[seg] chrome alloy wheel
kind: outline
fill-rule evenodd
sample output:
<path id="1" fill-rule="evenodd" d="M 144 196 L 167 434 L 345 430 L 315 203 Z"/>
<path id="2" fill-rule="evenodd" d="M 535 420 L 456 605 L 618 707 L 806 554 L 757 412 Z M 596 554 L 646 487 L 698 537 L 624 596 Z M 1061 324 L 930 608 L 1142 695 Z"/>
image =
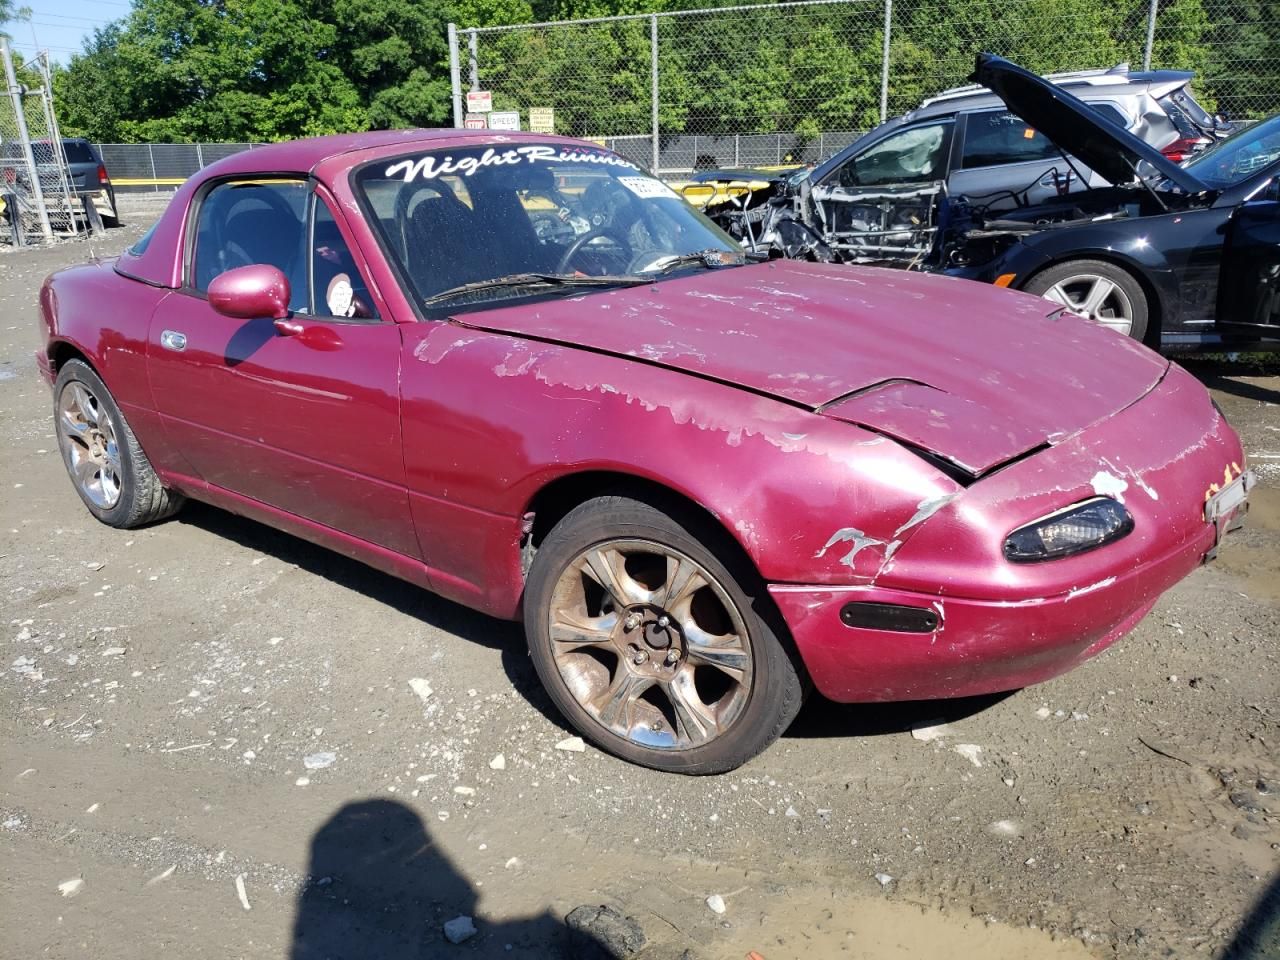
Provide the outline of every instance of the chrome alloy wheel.
<path id="1" fill-rule="evenodd" d="M 1061 305 L 1076 315 L 1108 327 L 1126 336 L 1131 334 L 1133 324 L 1134 308 L 1129 296 L 1115 281 L 1109 278 L 1092 274 L 1080 274 L 1065 278 L 1052 286 L 1041 295 L 1045 299 Z"/>
<path id="2" fill-rule="evenodd" d="M 59 396 L 57 422 L 59 443 L 73 480 L 87 499 L 100 509 L 109 510 L 115 506 L 120 497 L 123 478 L 116 427 L 106 409 L 92 392 L 82 383 L 74 380 L 66 384 Z"/>
<path id="3" fill-rule="evenodd" d="M 722 585 L 704 567 L 676 549 L 640 539 L 616 539 L 590 546 L 570 563 L 557 581 L 548 615 L 553 657 L 561 677 L 580 706 L 610 732 L 643 747 L 678 750 L 704 745 L 727 731 L 740 717 L 749 698 L 753 674 L 752 652 L 743 618 Z"/>

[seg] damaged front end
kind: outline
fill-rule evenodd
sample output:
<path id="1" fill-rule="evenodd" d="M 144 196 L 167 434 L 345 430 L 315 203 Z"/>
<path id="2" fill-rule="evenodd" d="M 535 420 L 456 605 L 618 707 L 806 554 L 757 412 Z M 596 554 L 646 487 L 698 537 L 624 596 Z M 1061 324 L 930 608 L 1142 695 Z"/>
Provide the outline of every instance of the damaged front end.
<path id="1" fill-rule="evenodd" d="M 943 265 L 955 206 L 947 199 L 944 181 L 907 187 L 853 188 L 837 183 L 812 184 L 808 178 L 778 178 L 750 189 L 726 190 L 719 200 L 706 206 L 707 215 L 751 252 L 775 258 L 922 268 Z"/>

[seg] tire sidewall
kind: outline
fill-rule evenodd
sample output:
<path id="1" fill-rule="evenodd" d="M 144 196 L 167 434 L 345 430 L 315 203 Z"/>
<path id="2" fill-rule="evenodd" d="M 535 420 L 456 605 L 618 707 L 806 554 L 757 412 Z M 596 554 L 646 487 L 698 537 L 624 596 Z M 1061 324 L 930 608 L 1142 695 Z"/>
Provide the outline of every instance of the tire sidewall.
<path id="1" fill-rule="evenodd" d="M 100 508 L 88 498 L 75 478 L 68 451 L 61 437 L 61 426 L 57 427 L 59 451 L 73 488 L 89 511 L 100 521 L 113 526 L 121 526 L 132 513 L 137 484 L 132 446 L 132 434 L 123 415 L 106 386 L 88 365 L 79 360 L 70 360 L 61 367 L 56 378 L 54 392 L 54 408 L 55 424 L 59 415 L 60 400 L 63 392 L 69 384 L 77 382 L 89 389 L 111 418 L 114 425 L 119 456 L 122 484 L 120 494 L 114 506 L 108 509 Z"/>
<path id="2" fill-rule="evenodd" d="M 524 623 L 531 656 L 542 683 L 555 704 L 579 732 L 605 750 L 637 764 L 671 772 L 698 774 L 721 772 L 735 768 L 770 744 L 795 715 L 802 692 L 798 668 L 770 623 L 769 599 L 758 579 L 740 570 L 731 570 L 715 551 L 679 522 L 645 503 L 617 498 L 602 498 L 577 507 L 554 528 L 539 548 L 529 573 L 524 598 Z M 575 557 L 590 546 L 618 539 L 643 539 L 680 551 L 702 565 L 719 583 L 742 617 L 752 658 L 753 676 L 745 707 L 729 731 L 707 744 L 682 750 L 660 750 L 642 747 L 604 728 L 577 701 L 561 675 L 552 652 L 548 616 L 557 582 Z M 742 588 L 743 581 L 753 587 L 754 598 Z"/>
<path id="3" fill-rule="evenodd" d="M 1036 274 L 1029 280 L 1024 288 L 1026 292 L 1041 296 L 1052 286 L 1072 277 L 1093 275 L 1105 277 L 1120 286 L 1128 297 L 1133 308 L 1133 321 L 1128 337 L 1140 342 L 1145 342 L 1148 334 L 1150 307 L 1149 299 L 1141 284 L 1129 270 L 1106 261 L 1082 259 L 1063 262 L 1047 268 Z"/>

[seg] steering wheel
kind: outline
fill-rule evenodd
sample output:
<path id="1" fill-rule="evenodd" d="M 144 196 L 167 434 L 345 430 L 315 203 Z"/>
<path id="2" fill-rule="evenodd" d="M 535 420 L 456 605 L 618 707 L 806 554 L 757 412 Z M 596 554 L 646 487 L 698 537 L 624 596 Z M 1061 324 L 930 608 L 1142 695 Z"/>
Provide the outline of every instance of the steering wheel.
<path id="1" fill-rule="evenodd" d="M 574 258 L 588 242 L 602 237 L 607 239 L 620 249 L 629 261 L 633 255 L 630 246 L 626 241 L 611 234 L 606 228 L 598 227 L 587 232 L 576 238 L 564 252 L 555 269 L 555 273 L 563 273 L 568 270 Z"/>

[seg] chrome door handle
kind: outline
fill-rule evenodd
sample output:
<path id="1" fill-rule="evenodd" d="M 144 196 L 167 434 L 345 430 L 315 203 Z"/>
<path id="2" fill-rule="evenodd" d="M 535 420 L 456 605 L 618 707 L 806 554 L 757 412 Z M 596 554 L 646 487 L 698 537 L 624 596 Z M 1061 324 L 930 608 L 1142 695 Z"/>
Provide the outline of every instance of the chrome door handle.
<path id="1" fill-rule="evenodd" d="M 185 334 L 176 331 L 168 330 L 163 330 L 160 336 L 160 345 L 166 349 L 180 352 L 185 350 L 187 342 Z"/>

